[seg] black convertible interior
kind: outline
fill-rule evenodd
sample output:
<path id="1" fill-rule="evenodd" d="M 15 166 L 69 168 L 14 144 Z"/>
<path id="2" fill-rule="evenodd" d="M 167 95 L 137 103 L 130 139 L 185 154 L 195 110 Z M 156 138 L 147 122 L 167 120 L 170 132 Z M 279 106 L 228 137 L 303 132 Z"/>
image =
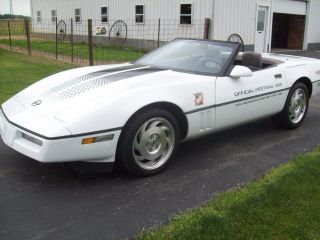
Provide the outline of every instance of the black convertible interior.
<path id="1" fill-rule="evenodd" d="M 237 55 L 235 62 L 234 60 L 234 65 L 240 65 L 245 66 L 249 68 L 253 71 L 258 71 L 263 69 L 268 68 L 275 66 L 280 63 L 282 63 L 283 62 L 272 59 L 261 57 L 263 56 L 259 53 L 253 52 L 244 52 Z"/>

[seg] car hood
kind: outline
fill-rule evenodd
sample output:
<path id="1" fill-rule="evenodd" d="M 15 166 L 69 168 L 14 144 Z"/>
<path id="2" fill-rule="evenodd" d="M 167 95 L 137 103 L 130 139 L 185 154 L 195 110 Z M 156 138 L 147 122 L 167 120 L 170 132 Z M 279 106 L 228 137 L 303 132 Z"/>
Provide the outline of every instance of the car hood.
<path id="1" fill-rule="evenodd" d="M 145 86 L 149 81 L 151 85 L 161 82 L 153 80 L 158 78 L 165 72 L 173 72 L 171 71 L 152 67 L 126 63 L 127 64 L 120 64 L 80 68 L 69 70 L 52 75 L 30 86 L 7 101 L 2 107 L 11 121 L 15 122 L 19 120 L 20 125 L 24 114 L 39 116 L 46 119 L 54 119 L 62 123 L 72 121 L 97 110 L 107 101 L 115 96 L 121 96 L 127 91 L 138 87 Z M 17 111 L 12 109 L 20 109 Z"/>

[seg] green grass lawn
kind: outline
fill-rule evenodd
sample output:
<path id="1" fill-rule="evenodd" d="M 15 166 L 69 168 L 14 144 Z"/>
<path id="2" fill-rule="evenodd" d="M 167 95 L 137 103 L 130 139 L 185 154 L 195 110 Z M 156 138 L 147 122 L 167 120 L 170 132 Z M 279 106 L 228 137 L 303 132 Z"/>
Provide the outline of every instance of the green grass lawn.
<path id="1" fill-rule="evenodd" d="M 129 47 L 125 48 L 117 46 L 95 45 L 93 46 L 94 58 L 95 61 L 132 61 L 137 59 L 142 56 L 145 52 L 141 50 L 134 49 Z M 51 54 L 55 54 L 55 41 L 33 40 L 32 43 L 32 49 L 37 51 L 46 52 Z M 74 43 L 73 51 L 75 58 L 88 59 L 88 48 L 87 44 L 83 43 Z M 58 54 L 64 56 L 71 56 L 71 46 L 69 42 L 58 42 Z M 12 46 L 27 49 L 27 41 L 24 39 L 12 39 Z M 0 39 L 0 44 L 4 44 L 9 45 L 9 39 Z"/>
<path id="2" fill-rule="evenodd" d="M 226 239 L 230 240 L 241 239 L 245 240 L 254 239 L 320 239 L 320 146 L 312 152 L 305 155 L 296 157 L 294 160 L 268 173 L 260 180 L 247 184 L 243 188 L 231 190 L 216 197 L 203 206 L 197 209 L 190 210 L 183 214 L 172 219 L 168 224 L 159 227 L 154 230 L 144 232 L 138 236 L 138 240 L 148 240 L 152 239 L 163 240 L 177 239 L 186 240 Z"/>
<path id="3" fill-rule="evenodd" d="M 15 53 L 5 50 L 0 49 L 0 103 L 2 103 L 10 97 L 26 87 L 39 80 L 51 74 L 74 67 L 73 65 L 63 63 L 59 63 L 55 61 L 43 58 L 37 57 L 30 57 L 27 55 Z"/>

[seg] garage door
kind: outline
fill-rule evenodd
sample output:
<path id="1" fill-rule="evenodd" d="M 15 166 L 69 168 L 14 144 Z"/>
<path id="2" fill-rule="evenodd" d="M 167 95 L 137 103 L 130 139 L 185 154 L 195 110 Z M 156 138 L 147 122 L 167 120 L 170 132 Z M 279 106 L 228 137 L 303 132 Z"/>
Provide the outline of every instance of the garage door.
<path id="1" fill-rule="evenodd" d="M 307 9 L 307 4 L 305 1 L 291 0 L 275 0 L 274 2 L 273 11 L 277 13 L 291 14 L 300 15 L 306 15 Z"/>

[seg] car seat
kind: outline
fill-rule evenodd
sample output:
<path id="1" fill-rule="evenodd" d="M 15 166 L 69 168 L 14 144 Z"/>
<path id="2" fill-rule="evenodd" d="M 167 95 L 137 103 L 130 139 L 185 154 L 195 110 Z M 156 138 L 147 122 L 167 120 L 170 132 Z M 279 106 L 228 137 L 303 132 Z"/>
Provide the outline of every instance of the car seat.
<path id="1" fill-rule="evenodd" d="M 244 52 L 242 55 L 242 65 L 247 67 L 251 69 L 252 71 L 256 71 L 262 69 L 263 64 L 262 63 L 262 55 L 260 53 L 252 52 Z"/>

